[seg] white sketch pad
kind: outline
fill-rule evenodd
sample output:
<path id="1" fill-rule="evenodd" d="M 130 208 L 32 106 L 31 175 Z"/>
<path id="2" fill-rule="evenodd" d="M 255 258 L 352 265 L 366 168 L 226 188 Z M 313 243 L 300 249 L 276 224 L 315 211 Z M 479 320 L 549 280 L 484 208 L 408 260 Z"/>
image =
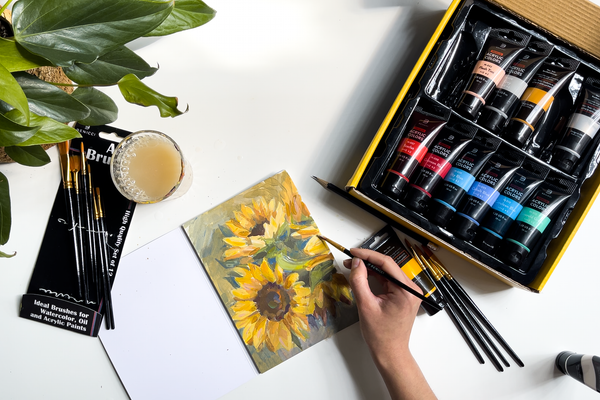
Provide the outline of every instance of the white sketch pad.
<path id="1" fill-rule="evenodd" d="M 121 260 L 112 290 L 116 329 L 107 331 L 103 325 L 99 337 L 127 392 L 132 399 L 217 399 L 257 375 L 257 371 L 186 235 L 181 227 L 128 254 Z"/>

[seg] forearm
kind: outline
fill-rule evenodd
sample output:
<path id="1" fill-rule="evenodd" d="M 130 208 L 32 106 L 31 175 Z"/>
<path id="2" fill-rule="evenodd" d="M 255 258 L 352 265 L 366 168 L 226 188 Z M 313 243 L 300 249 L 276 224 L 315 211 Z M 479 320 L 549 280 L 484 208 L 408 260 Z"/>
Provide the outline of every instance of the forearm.
<path id="1" fill-rule="evenodd" d="M 437 398 L 429 386 L 416 361 L 408 349 L 391 352 L 384 352 L 380 354 L 373 353 L 373 357 L 377 367 L 381 374 L 393 400 L 432 400 Z"/>

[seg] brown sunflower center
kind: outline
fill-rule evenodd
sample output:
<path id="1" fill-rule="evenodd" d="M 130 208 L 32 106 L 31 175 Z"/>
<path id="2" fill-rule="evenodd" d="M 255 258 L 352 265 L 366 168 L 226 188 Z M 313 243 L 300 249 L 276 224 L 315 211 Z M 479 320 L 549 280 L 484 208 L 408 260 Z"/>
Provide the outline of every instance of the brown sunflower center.
<path id="1" fill-rule="evenodd" d="M 263 224 L 259 223 L 257 223 L 253 228 L 251 231 L 249 236 L 263 236 L 265 232 L 265 229 Z"/>
<path id="2" fill-rule="evenodd" d="M 289 310 L 291 305 L 291 298 L 288 292 L 281 286 L 275 283 L 268 283 L 260 289 L 256 296 L 255 300 L 254 300 L 261 315 L 262 315 L 270 320 L 277 321 L 282 320 Z"/>

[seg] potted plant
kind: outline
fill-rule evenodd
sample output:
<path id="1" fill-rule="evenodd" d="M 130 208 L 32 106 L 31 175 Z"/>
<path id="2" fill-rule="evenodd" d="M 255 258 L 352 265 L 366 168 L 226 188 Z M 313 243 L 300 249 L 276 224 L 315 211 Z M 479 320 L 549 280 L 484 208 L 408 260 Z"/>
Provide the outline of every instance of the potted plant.
<path id="1" fill-rule="evenodd" d="M 12 8 L 12 22 L 0 24 L 0 32 L 8 36 L 0 39 L 0 145 L 15 162 L 29 166 L 41 166 L 51 161 L 41 145 L 66 141 L 80 136 L 78 132 L 65 123 L 75 121 L 85 125 L 99 125 L 111 123 L 117 119 L 118 109 L 113 100 L 95 87 L 117 85 L 126 101 L 143 106 L 157 106 L 162 117 L 174 117 L 183 113 L 178 108 L 177 97 L 163 96 L 140 81 L 158 71 L 125 45 L 133 40 L 146 36 L 164 36 L 205 24 L 215 16 L 215 11 L 200 0 L 16 0 Z M 5 245 L 9 238 L 11 221 L 9 188 L 7 178 L 0 172 L 0 245 Z M 40 67 L 61 68 L 70 83 L 47 82 L 25 72 Z M 61 90 L 60 85 L 74 88 L 71 94 Z M 9 0 L 0 10 L 1 14 L 13 0 Z M 12 256 L 0 251 L 0 257 Z"/>

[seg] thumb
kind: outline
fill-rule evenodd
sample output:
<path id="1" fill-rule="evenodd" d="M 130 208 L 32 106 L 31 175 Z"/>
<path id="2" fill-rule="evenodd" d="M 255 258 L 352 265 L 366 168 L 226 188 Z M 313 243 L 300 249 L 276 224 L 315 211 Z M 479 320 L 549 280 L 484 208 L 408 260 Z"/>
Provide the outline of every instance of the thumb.
<path id="1" fill-rule="evenodd" d="M 354 257 L 352 260 L 352 265 L 349 278 L 349 282 L 357 302 L 358 308 L 363 308 L 368 307 L 375 297 L 370 288 L 368 281 L 368 275 L 366 267 L 361 259 Z"/>

